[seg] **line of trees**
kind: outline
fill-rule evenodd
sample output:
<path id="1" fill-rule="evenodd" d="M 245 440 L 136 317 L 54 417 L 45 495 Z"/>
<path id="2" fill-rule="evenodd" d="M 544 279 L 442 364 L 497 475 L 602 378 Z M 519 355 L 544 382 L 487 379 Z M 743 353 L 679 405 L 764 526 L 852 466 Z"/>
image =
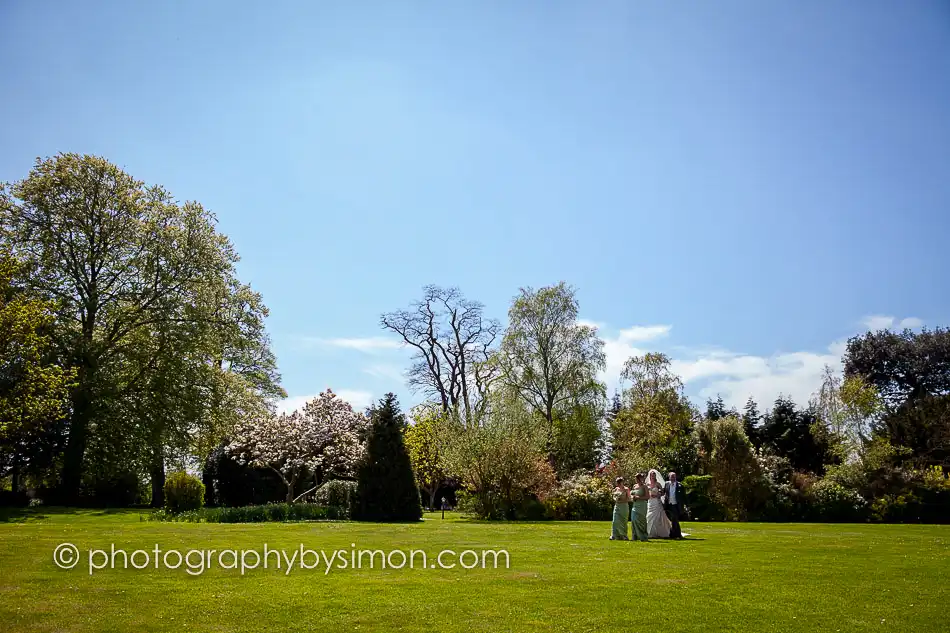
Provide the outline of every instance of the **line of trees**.
<path id="1" fill-rule="evenodd" d="M 579 322 L 575 289 L 563 283 L 540 289 L 523 288 L 513 300 L 504 330 L 484 317 L 481 304 L 465 299 L 459 290 L 427 286 L 424 299 L 412 310 L 384 315 L 380 322 L 417 350 L 409 385 L 436 397 L 412 411 L 413 424 L 407 428 L 407 442 L 420 489 L 426 491 L 433 507 L 439 490 L 458 489 L 461 507 L 486 518 L 607 518 L 612 480 L 654 467 L 676 471 L 685 479 L 700 517 L 720 519 L 949 520 L 950 485 L 946 474 L 950 457 L 950 331 L 940 328 L 919 332 L 871 332 L 848 341 L 843 377 L 826 367 L 821 387 L 804 407 L 781 395 L 764 414 L 751 398 L 741 412 L 727 408 L 721 398 L 708 401 L 702 412 L 689 401 L 668 357 L 656 352 L 628 359 L 622 371 L 622 388 L 608 404 L 605 387 L 597 378 L 605 363 L 603 344 L 594 329 Z M 480 387 L 463 399 L 466 384 Z M 438 297 L 440 311 L 427 308 Z M 456 316 L 465 313 L 464 327 Z"/>
<path id="2" fill-rule="evenodd" d="M 700 514 L 710 518 L 935 518 L 950 499 L 945 469 L 950 465 L 950 329 L 869 332 L 848 341 L 842 377 L 829 369 L 812 401 L 802 406 L 780 396 L 763 414 L 751 399 L 741 413 L 713 400 L 701 411 L 689 401 L 668 357 L 654 352 L 626 360 L 621 389 L 610 401 L 599 376 L 605 368 L 604 344 L 595 329 L 579 321 L 576 291 L 566 284 L 521 289 L 510 306 L 506 325 L 485 316 L 484 307 L 455 288 L 429 286 L 411 307 L 382 315 L 379 324 L 414 352 L 407 383 L 427 401 L 410 412 L 407 424 L 391 399 L 380 403 L 372 419 L 327 390 L 293 413 L 277 415 L 274 401 L 285 396 L 264 324 L 268 312 L 260 295 L 238 278 L 234 246 L 217 229 L 215 217 L 196 202 L 178 202 L 160 186 L 146 185 L 100 157 L 63 154 L 37 161 L 25 179 L 0 187 L 0 476 L 11 498 L 31 489 L 51 503 L 131 504 L 144 498 L 161 507 L 166 470 L 202 469 L 210 504 L 229 505 L 310 499 L 328 482 L 361 480 L 365 490 L 377 473 L 390 472 L 377 491 L 406 478 L 401 458 L 387 453 L 406 451 L 416 480 L 395 497 L 412 500 L 422 491 L 431 508 L 441 493 L 458 491 L 459 505 L 483 517 L 597 518 L 609 510 L 610 479 L 654 467 L 680 472 Z M 365 506 L 354 506 L 364 517 L 400 516 L 401 509 Z"/>

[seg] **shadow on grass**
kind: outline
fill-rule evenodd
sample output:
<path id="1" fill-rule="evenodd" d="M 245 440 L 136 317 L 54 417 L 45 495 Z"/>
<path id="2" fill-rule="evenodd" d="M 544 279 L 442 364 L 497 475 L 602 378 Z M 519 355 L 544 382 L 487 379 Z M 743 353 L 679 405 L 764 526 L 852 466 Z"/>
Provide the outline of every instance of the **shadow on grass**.
<path id="1" fill-rule="evenodd" d="M 0 523 L 13 523 L 46 520 L 52 516 L 71 515 L 90 517 L 138 513 L 147 508 L 92 508 L 51 506 L 47 507 L 42 506 L 33 508 L 25 507 L 0 507 Z"/>

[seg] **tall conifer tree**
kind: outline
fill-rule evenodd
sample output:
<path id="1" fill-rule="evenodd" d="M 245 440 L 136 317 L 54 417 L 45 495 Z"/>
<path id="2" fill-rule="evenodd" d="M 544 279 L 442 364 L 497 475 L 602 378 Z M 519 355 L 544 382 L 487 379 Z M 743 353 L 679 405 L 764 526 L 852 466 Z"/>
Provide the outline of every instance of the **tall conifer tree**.
<path id="1" fill-rule="evenodd" d="M 422 515 L 421 500 L 404 441 L 405 419 L 400 410 L 395 394 L 388 393 L 371 412 L 372 423 L 365 456 L 358 469 L 358 501 L 353 518 L 365 521 L 418 521 Z"/>

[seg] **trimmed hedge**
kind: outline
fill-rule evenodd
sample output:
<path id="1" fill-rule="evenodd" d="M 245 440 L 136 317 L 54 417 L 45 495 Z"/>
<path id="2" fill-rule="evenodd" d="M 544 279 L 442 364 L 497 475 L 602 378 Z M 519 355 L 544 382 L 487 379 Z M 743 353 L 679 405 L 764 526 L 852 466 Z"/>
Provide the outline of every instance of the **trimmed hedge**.
<path id="1" fill-rule="evenodd" d="M 347 518 L 343 509 L 307 503 L 275 503 L 271 504 L 239 507 L 210 508 L 176 513 L 160 510 L 146 515 L 147 520 L 167 522 L 248 523 L 276 522 L 315 521 L 341 520 Z"/>

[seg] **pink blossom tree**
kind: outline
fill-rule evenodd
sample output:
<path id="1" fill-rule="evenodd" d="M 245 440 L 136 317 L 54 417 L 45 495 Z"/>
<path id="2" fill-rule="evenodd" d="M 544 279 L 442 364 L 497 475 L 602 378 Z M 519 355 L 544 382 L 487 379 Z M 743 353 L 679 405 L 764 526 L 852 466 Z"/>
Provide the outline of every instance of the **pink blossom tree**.
<path id="1" fill-rule="evenodd" d="M 329 476 L 351 477 L 364 450 L 362 439 L 368 424 L 366 417 L 353 410 L 352 406 L 328 389 L 304 405 L 302 409 L 289 414 L 263 415 L 253 418 L 238 428 L 230 447 L 232 454 L 240 463 L 270 469 L 279 476 L 287 488 L 286 502 L 295 501 L 294 490 L 299 480 L 312 473 L 318 485 Z M 312 489 L 300 495 L 298 499 L 310 493 Z"/>

